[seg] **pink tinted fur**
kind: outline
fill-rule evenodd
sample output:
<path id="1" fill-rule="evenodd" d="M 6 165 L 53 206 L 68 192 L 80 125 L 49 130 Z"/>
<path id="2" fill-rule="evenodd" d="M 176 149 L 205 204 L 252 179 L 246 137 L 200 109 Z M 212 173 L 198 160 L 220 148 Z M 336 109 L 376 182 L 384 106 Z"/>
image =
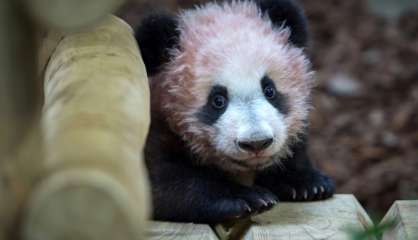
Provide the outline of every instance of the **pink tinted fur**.
<path id="1" fill-rule="evenodd" d="M 297 135 L 304 129 L 310 107 L 309 98 L 313 84 L 309 61 L 305 56 L 302 49 L 296 48 L 289 44 L 290 30 L 281 28 L 275 28 L 267 17 L 263 17 L 256 5 L 249 1 L 236 1 L 236 2 L 220 4 L 210 3 L 192 10 L 184 11 L 179 17 L 179 28 L 180 32 L 179 49 L 171 50 L 172 59 L 165 67 L 163 71 L 151 79 L 151 88 L 155 97 L 154 108 L 159 109 L 169 123 L 171 128 L 182 136 L 192 150 L 200 156 L 202 162 L 217 160 L 211 164 L 225 165 L 225 155 L 213 148 L 211 142 L 217 130 L 202 123 L 197 119 L 196 114 L 206 102 L 210 89 L 213 84 L 213 73 L 218 71 L 232 54 L 240 54 L 244 51 L 243 56 L 250 56 L 261 63 L 269 66 L 267 74 L 273 79 L 279 91 L 288 96 L 290 111 L 285 117 L 289 136 L 287 140 L 289 144 L 297 139 Z"/>

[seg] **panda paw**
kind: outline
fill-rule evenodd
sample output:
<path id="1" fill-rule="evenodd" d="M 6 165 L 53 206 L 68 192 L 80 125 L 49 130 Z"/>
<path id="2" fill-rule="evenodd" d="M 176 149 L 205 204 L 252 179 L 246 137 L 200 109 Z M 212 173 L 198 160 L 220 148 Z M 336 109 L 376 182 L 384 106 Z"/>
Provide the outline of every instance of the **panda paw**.
<path id="1" fill-rule="evenodd" d="M 233 220 L 247 217 L 248 216 L 258 214 L 271 209 L 275 205 L 278 203 L 278 197 L 266 189 L 258 187 L 240 187 L 236 189 L 230 189 L 232 190 L 228 196 L 222 197 L 213 202 L 213 204 L 210 209 L 211 209 L 212 214 L 219 216 L 218 220 L 225 221 Z"/>
<path id="2" fill-rule="evenodd" d="M 260 177 L 256 183 L 268 189 L 278 196 L 281 201 L 313 201 L 326 199 L 332 197 L 336 188 L 333 180 L 319 171 L 314 169 L 306 169 L 302 171 L 282 172 L 276 172 L 272 174 L 268 174 Z"/>
<path id="3" fill-rule="evenodd" d="M 315 170 L 311 172 L 305 172 L 298 174 L 287 175 L 282 177 L 278 180 L 276 185 L 271 190 L 278 196 L 281 201 L 310 201 L 321 200 L 326 199 L 331 197 L 335 191 L 335 184 L 333 180 L 329 177 L 325 175 L 320 172 Z"/>

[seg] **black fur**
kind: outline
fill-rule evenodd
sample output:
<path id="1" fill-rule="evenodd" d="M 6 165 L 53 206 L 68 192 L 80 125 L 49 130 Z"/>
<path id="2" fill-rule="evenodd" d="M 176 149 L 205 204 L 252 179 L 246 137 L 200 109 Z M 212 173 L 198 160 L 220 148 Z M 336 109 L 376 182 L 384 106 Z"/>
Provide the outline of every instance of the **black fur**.
<path id="1" fill-rule="evenodd" d="M 158 72 L 163 64 L 168 62 L 170 57 L 169 50 L 175 47 L 178 43 L 178 39 L 179 33 L 177 27 L 178 23 L 175 17 L 168 14 L 157 14 L 155 13 L 148 16 L 144 19 L 139 27 L 135 32 L 135 37 L 138 42 L 141 53 L 148 75 L 151 76 Z"/>
<path id="2" fill-rule="evenodd" d="M 256 178 L 255 184 L 266 188 L 272 191 L 282 201 L 308 201 L 325 199 L 331 197 L 335 190 L 335 185 L 332 179 L 314 168 L 307 154 L 307 140 L 303 139 L 292 147 L 293 156 L 283 160 L 283 167 L 275 166 L 260 173 Z"/>
<path id="3" fill-rule="evenodd" d="M 145 150 L 146 162 L 151 182 L 154 211 L 154 219 L 167 221 L 205 223 L 216 223 L 240 218 L 268 210 L 278 202 L 276 195 L 264 188 L 243 186 L 230 180 L 227 174 L 220 170 L 208 167 L 200 167 L 193 164 L 196 159 L 176 134 L 171 131 L 164 120 L 154 115 Z"/>
<path id="4" fill-rule="evenodd" d="M 263 89 L 268 86 L 270 86 L 274 88 L 276 92 L 276 93 L 275 97 L 271 99 L 267 98 L 267 99 L 271 104 L 273 106 L 280 112 L 283 114 L 287 114 L 289 111 L 289 107 L 287 101 L 287 96 L 286 96 L 278 91 L 277 90 L 275 85 L 273 81 L 267 76 L 265 76 L 261 81 L 261 88 Z"/>
<path id="5" fill-rule="evenodd" d="M 256 174 L 256 186 L 248 187 L 237 184 L 229 178 L 227 173 L 215 168 L 198 166 L 194 165 L 196 158 L 189 150 L 186 145 L 175 133 L 170 130 L 165 121 L 157 116 L 153 116 L 151 127 L 145 150 L 146 163 L 151 181 L 154 211 L 154 219 L 167 221 L 205 223 L 217 223 L 236 219 L 263 212 L 270 209 L 279 201 L 298 201 L 319 200 L 329 198 L 335 190 L 334 182 L 327 176 L 323 174 L 312 166 L 306 152 L 306 142 L 302 141 L 291 148 L 294 152 L 294 156 L 283 160 L 283 167 L 275 166 Z"/>
<path id="6" fill-rule="evenodd" d="M 302 9 L 295 1 L 289 0 L 254 0 L 259 5 L 262 12 L 269 15 L 269 17 L 275 26 L 280 27 L 283 25 L 291 30 L 290 42 L 299 47 L 305 47 L 307 43 L 308 39 L 307 22 L 306 18 Z"/>

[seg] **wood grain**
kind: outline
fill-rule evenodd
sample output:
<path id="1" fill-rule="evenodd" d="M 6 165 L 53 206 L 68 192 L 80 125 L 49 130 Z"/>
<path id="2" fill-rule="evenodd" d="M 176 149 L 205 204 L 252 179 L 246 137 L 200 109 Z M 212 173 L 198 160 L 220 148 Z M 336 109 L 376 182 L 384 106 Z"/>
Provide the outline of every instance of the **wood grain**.
<path id="1" fill-rule="evenodd" d="M 353 195 L 336 195 L 334 198 L 324 201 L 300 203 L 288 203 L 282 202 L 275 208 L 266 213 L 244 220 L 239 221 L 232 226 L 230 224 L 218 225 L 214 228 L 219 239 L 225 240 L 229 239 L 262 240 L 305 240 L 314 239 L 351 240 L 351 233 L 354 231 L 363 231 L 372 226 L 372 222 L 364 210 Z M 153 222 L 149 235 L 153 239 L 217 239 L 209 226 L 204 225 L 184 224 L 180 224 L 160 222 Z"/>
<path id="2" fill-rule="evenodd" d="M 382 221 L 380 225 L 393 225 L 389 230 L 385 231 L 383 236 L 383 240 L 394 240 L 392 239 L 401 240 L 414 240 L 418 239 L 418 201 L 396 201 L 392 206 Z"/>
<path id="3" fill-rule="evenodd" d="M 289 203 L 281 202 L 275 208 L 268 212 L 252 218 L 253 224 L 243 238 L 246 240 L 265 240 L 269 239 L 298 240 L 321 239 L 344 240 L 350 240 L 350 231 L 357 231 L 366 230 L 367 227 L 372 226 L 372 222 L 364 210 L 352 195 L 337 195 L 332 198 L 324 201 L 300 203 Z"/>
<path id="4" fill-rule="evenodd" d="M 215 234 L 212 230 L 210 226 L 206 225 L 188 223 L 188 224 L 175 223 L 163 222 L 157 222 L 155 221 L 150 223 L 150 228 L 147 233 L 148 240 L 214 240 L 218 239 Z"/>

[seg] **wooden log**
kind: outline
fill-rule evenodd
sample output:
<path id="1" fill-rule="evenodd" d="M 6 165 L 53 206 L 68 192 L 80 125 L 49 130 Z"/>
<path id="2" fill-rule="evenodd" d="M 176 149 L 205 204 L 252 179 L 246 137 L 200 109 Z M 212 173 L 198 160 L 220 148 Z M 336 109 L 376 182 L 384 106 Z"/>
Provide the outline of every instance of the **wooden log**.
<path id="1" fill-rule="evenodd" d="M 351 195 L 338 195 L 328 200 L 315 202 L 297 203 L 279 202 L 275 208 L 265 213 L 251 218 L 252 224 L 247 231 L 241 228 L 242 237 L 237 237 L 245 240 L 292 239 L 322 239 L 345 240 L 351 240 L 351 231 L 364 231 L 373 225 L 371 220 L 355 198 Z M 237 230 L 231 231 L 224 231 L 225 234 L 220 233 L 221 239 L 231 239 L 229 235 L 225 233 L 232 232 L 236 234 Z"/>
<path id="2" fill-rule="evenodd" d="M 100 22 L 102 20 L 109 14 L 113 12 L 124 3 L 124 0 L 53 0 L 55 1 L 47 0 L 25 0 L 25 2 L 28 7 L 29 11 L 33 16 L 37 20 L 48 28 L 52 28 L 63 31 L 73 31 L 90 26 Z"/>
<path id="3" fill-rule="evenodd" d="M 414 240 L 418 239 L 418 201 L 396 201 L 392 206 L 382 221 L 380 225 L 383 226 L 390 226 L 383 234 L 383 240 L 390 240 L 394 239 L 399 240 Z"/>
<path id="4" fill-rule="evenodd" d="M 218 239 L 210 227 L 211 226 L 205 225 L 188 223 L 188 224 L 175 223 L 165 222 L 157 222 L 155 221 L 150 223 L 150 227 L 147 233 L 147 239 L 152 240 L 163 240 L 167 239 L 174 240 L 216 240 Z"/>
<path id="5" fill-rule="evenodd" d="M 89 32 L 81 32 L 59 37 L 55 34 L 50 34 L 58 43 L 46 40 L 44 44 L 54 44 L 52 48 L 47 46 L 42 48 L 53 52 L 46 65 L 45 72 L 45 102 L 42 120 L 45 143 L 45 159 L 42 163 L 42 177 L 34 189 L 27 204 L 23 220 L 23 239 L 37 240 L 62 239 L 142 239 L 150 208 L 149 203 L 148 183 L 142 157 L 142 152 L 149 125 L 149 92 L 146 72 L 131 28 L 121 20 L 115 17 L 110 17 Z"/>

